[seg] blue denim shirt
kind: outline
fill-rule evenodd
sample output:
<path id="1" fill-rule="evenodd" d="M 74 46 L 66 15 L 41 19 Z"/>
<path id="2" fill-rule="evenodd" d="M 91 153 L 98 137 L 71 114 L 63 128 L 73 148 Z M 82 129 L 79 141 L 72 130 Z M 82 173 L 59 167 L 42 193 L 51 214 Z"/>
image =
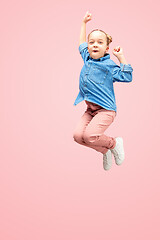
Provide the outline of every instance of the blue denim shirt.
<path id="1" fill-rule="evenodd" d="M 86 41 L 79 46 L 79 51 L 83 59 L 84 64 L 80 73 L 79 84 L 79 93 L 74 103 L 76 105 L 84 100 L 95 103 L 99 105 L 108 110 L 118 111 L 117 110 L 113 84 L 115 82 L 132 82 L 132 72 L 133 70 L 130 64 L 124 64 L 120 63 L 120 66 L 116 64 L 113 60 L 110 59 L 110 54 L 106 54 L 102 57 L 98 59 L 94 59 L 90 57 L 88 50 L 88 45 Z"/>

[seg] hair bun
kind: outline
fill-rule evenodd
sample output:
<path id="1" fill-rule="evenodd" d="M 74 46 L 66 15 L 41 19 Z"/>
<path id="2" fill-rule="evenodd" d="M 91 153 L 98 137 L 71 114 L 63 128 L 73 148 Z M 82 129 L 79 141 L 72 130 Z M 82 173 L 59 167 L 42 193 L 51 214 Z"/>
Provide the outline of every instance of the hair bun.
<path id="1" fill-rule="evenodd" d="M 112 37 L 108 34 L 107 35 L 108 40 L 109 38 L 109 43 L 113 42 L 112 41 Z"/>

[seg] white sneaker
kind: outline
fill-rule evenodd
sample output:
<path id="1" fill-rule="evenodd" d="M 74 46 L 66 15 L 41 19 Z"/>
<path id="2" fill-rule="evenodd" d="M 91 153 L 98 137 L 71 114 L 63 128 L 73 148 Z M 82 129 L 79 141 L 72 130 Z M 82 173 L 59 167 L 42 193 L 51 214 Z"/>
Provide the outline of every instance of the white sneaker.
<path id="1" fill-rule="evenodd" d="M 113 153 L 115 161 L 117 165 L 121 165 L 124 160 L 125 154 L 124 154 L 123 139 L 121 137 L 117 137 L 116 140 L 116 145 L 114 149 L 111 149 L 112 154 Z"/>
<path id="2" fill-rule="evenodd" d="M 110 150 L 108 150 L 106 154 L 103 154 L 103 166 L 104 170 L 109 170 L 111 168 L 112 164 L 112 154 Z"/>

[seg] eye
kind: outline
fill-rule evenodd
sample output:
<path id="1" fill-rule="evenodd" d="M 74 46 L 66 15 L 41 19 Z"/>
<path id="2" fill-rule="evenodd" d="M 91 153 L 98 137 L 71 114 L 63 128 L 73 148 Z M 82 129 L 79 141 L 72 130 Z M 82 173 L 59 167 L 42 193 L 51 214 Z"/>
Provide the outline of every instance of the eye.
<path id="1" fill-rule="evenodd" d="M 98 42 L 101 44 L 103 44 L 103 42 L 101 41 Z"/>
<path id="2" fill-rule="evenodd" d="M 93 44 L 93 41 L 90 41 L 92 42 L 88 42 L 91 44 Z"/>

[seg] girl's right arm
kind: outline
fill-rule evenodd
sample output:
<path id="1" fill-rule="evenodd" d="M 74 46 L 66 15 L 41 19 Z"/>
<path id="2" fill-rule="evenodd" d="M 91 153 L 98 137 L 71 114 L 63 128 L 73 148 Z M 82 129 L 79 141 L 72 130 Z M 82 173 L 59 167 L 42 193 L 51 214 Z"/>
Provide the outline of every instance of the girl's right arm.
<path id="1" fill-rule="evenodd" d="M 79 41 L 79 45 L 83 43 L 84 42 L 86 42 L 86 23 L 91 20 L 92 16 L 88 11 L 87 11 L 83 19 L 81 26 L 80 37 Z"/>

